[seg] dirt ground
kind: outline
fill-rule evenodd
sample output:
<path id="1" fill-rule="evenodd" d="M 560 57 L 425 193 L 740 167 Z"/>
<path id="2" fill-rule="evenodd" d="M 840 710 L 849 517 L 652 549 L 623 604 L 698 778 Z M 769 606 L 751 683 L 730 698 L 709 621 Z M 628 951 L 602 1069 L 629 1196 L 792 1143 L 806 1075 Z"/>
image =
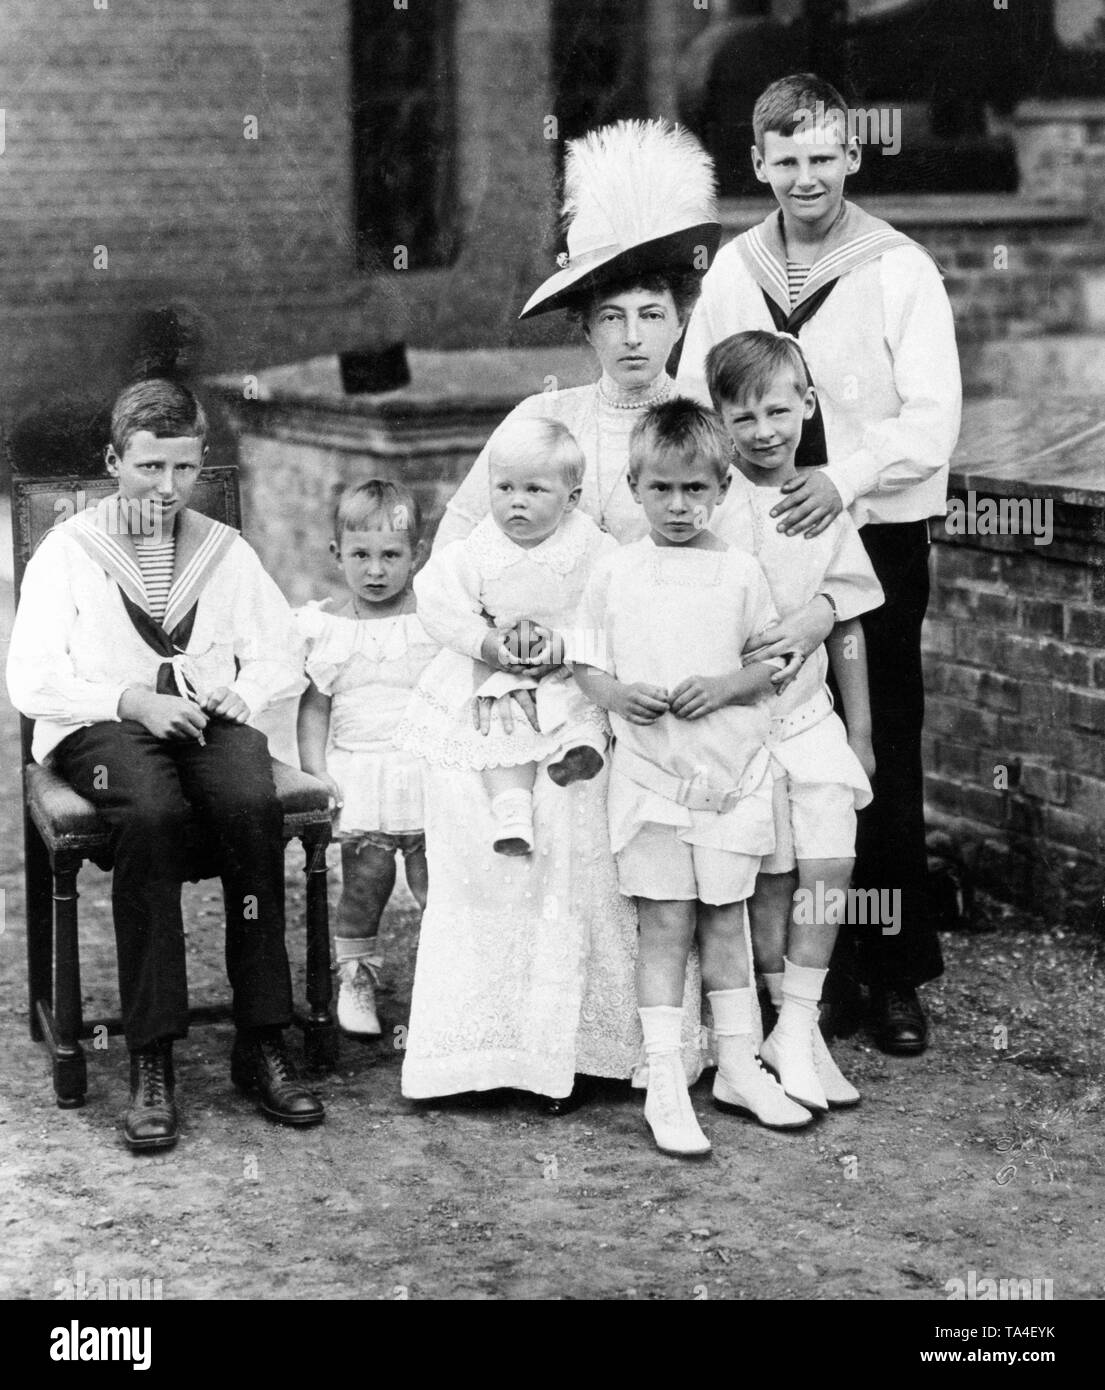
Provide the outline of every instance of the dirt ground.
<path id="1" fill-rule="evenodd" d="M 774 1133 L 712 1110 L 707 1080 L 695 1089 L 696 1110 L 715 1147 L 711 1159 L 694 1165 L 656 1153 L 646 1133 L 639 1096 L 610 1084 L 593 1104 L 564 1119 L 545 1119 L 525 1096 L 415 1106 L 399 1095 L 401 1047 L 416 945 L 413 901 L 402 897 L 388 913 L 385 1038 L 367 1046 L 343 1039 L 340 1069 L 319 1083 L 329 1122 L 302 1133 L 268 1125 L 228 1084 L 229 1025 L 196 1027 L 176 1055 L 183 1132 L 177 1149 L 162 1157 L 132 1157 L 122 1145 L 117 1122 L 126 1099 L 127 1057 L 121 1038 L 89 1051 L 89 1102 L 74 1112 L 55 1108 L 45 1053 L 28 1039 L 16 719 L 0 700 L 0 882 L 7 908 L 0 922 L 0 1296 L 49 1300 L 96 1280 L 142 1280 L 164 1299 L 221 1299 L 947 1299 L 951 1279 L 1049 1279 L 1054 1299 L 1095 1299 L 1105 1294 L 1102 965 L 1098 943 L 982 907 L 982 931 L 945 935 L 947 973 L 926 990 L 934 1045 L 919 1059 L 885 1058 L 862 1035 L 837 1045 L 844 1070 L 863 1090 L 864 1104 L 793 1135 Z M 116 1010 L 107 877 L 88 866 L 80 875 L 86 1016 Z M 194 998 L 225 998 L 218 884 L 186 889 Z M 289 852 L 289 935 L 302 999 L 302 898 L 295 855 Z M 10 584 L 1 595 L 1 638 L 10 618 Z"/>

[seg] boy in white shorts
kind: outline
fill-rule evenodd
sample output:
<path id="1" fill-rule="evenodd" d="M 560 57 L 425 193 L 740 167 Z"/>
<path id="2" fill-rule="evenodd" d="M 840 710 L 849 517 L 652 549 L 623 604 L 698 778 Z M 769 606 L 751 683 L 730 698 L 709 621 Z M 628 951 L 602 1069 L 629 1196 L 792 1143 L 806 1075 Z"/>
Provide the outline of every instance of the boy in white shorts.
<path id="1" fill-rule="evenodd" d="M 818 536 L 786 535 L 770 514 L 780 499 L 782 485 L 799 476 L 794 460 L 804 422 L 814 414 L 814 393 L 800 346 L 789 334 L 758 330 L 734 334 L 713 347 L 705 358 L 710 395 L 733 442 L 735 467 L 728 499 L 716 520 L 717 535 L 759 560 L 782 621 L 824 593 L 839 618 L 826 643 L 809 655 L 793 683 L 771 703 L 770 747 L 776 779 L 776 850 L 764 863 L 749 908 L 754 954 L 779 1018 L 760 1051 L 765 1064 L 778 1074 L 788 1096 L 814 1111 L 857 1104 L 860 1095 L 838 1070 L 818 1030 L 819 1001 L 846 904 L 854 861 L 858 809 L 872 801 L 869 777 L 874 771 L 864 637 L 859 615 L 880 606 L 884 596 L 853 522 L 842 512 Z M 826 681 L 830 658 L 847 719 L 847 730 L 834 712 Z"/>
<path id="2" fill-rule="evenodd" d="M 789 1099 L 758 1063 L 743 903 L 753 889 L 761 857 L 773 849 L 772 777 L 766 743 L 771 718 L 759 702 L 772 691 L 771 674 L 778 661 L 746 664 L 741 655 L 752 637 L 776 619 L 766 580 L 753 558 L 726 546 L 709 528 L 710 517 L 726 490 L 730 446 L 714 412 L 686 399 L 675 399 L 649 409 L 630 439 L 628 482 L 649 523 L 650 535 L 597 560 L 568 649 L 579 685 L 594 702 L 608 710 L 616 739 L 611 764 L 608 816 L 622 894 L 637 899 L 640 929 L 636 990 L 650 1072 L 644 1113 L 660 1149 L 680 1155 L 706 1154 L 710 1147 L 694 1116 L 679 1052 L 686 963 L 697 932 L 703 980 L 712 1006 L 718 1068 L 713 1097 L 720 1106 L 750 1113 L 766 1126 L 789 1129 L 810 1123 L 810 1113 Z"/>

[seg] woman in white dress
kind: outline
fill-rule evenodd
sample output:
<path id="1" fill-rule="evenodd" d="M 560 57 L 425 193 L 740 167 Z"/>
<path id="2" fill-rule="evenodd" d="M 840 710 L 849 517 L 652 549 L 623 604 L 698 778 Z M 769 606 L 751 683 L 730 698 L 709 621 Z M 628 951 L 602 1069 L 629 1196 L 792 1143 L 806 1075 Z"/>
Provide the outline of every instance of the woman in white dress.
<path id="1" fill-rule="evenodd" d="M 635 1010 L 636 919 L 632 902 L 619 894 L 607 827 L 605 775 L 561 789 L 543 774 L 537 777 L 534 816 L 538 852 L 526 859 L 505 860 L 486 851 L 493 837 L 489 806 L 478 773 L 424 766 L 430 891 L 421 933 L 402 1085 L 412 1099 L 510 1086 L 549 1097 L 551 1113 L 562 1113 L 580 1098 L 575 1076 L 641 1079 L 641 1031 Z M 581 447 L 587 462 L 579 508 L 624 545 L 649 529 L 626 483 L 629 435 L 644 409 L 674 392 L 665 367 L 693 306 L 699 283 L 719 242 L 712 165 L 693 138 L 661 121 L 619 123 L 570 144 L 565 169 L 568 263 L 539 288 L 521 316 L 565 308 L 578 320 L 602 370 L 591 386 L 538 394 L 520 402 L 510 416 L 542 416 L 563 422 Z M 433 548 L 465 538 L 490 510 L 488 452 L 485 447 L 446 509 Z M 700 1071 L 698 974 L 688 976 L 684 1059 L 689 1080 Z M 800 620 L 772 632 L 771 655 L 819 644 L 828 625 L 816 609 L 808 638 L 800 636 Z"/>

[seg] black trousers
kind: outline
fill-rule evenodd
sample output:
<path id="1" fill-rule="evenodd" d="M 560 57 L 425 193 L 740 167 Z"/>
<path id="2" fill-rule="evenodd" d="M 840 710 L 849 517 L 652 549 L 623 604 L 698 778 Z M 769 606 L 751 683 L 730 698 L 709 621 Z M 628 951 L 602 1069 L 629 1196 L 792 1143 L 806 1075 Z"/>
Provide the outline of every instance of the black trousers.
<path id="1" fill-rule="evenodd" d="M 929 903 L 921 751 L 924 702 L 920 632 L 929 597 L 929 542 L 926 522 L 895 524 L 868 524 L 859 532 L 885 595 L 885 605 L 862 616 L 867 658 L 876 771 L 873 802 L 858 815 L 856 866 L 853 881 L 856 888 L 901 891 L 897 934 L 887 934 L 881 925 L 852 926 L 841 932 L 833 968 L 869 985 L 888 983 L 914 986 L 943 974 L 943 961 Z"/>
<path id="2" fill-rule="evenodd" d="M 193 740 L 159 740 L 136 721 L 100 722 L 69 735 L 54 752 L 58 772 L 95 805 L 110 825 L 114 864 L 112 899 L 124 1031 L 131 1050 L 187 1034 L 188 1012 L 185 946 L 181 909 L 181 883 L 194 874 L 197 856 L 211 857 L 222 879 L 226 916 L 225 957 L 238 1027 L 286 1026 L 292 1015 L 290 972 L 284 939 L 284 862 L 281 810 L 275 794 L 267 741 L 256 729 L 213 718 L 205 730 L 206 747 Z"/>

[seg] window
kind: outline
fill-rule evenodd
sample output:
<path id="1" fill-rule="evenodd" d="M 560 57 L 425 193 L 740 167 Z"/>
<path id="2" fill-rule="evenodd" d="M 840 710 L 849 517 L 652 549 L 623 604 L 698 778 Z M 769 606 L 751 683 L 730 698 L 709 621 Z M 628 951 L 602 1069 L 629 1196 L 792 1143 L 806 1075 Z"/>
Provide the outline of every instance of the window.
<path id="1" fill-rule="evenodd" d="M 392 264 L 395 246 L 405 246 L 410 270 L 449 266 L 457 251 L 457 209 L 454 180 L 456 149 L 454 11 L 452 0 L 412 0 L 408 8 L 397 8 L 393 0 L 353 0 L 353 122 L 357 268 L 369 270 Z"/>

